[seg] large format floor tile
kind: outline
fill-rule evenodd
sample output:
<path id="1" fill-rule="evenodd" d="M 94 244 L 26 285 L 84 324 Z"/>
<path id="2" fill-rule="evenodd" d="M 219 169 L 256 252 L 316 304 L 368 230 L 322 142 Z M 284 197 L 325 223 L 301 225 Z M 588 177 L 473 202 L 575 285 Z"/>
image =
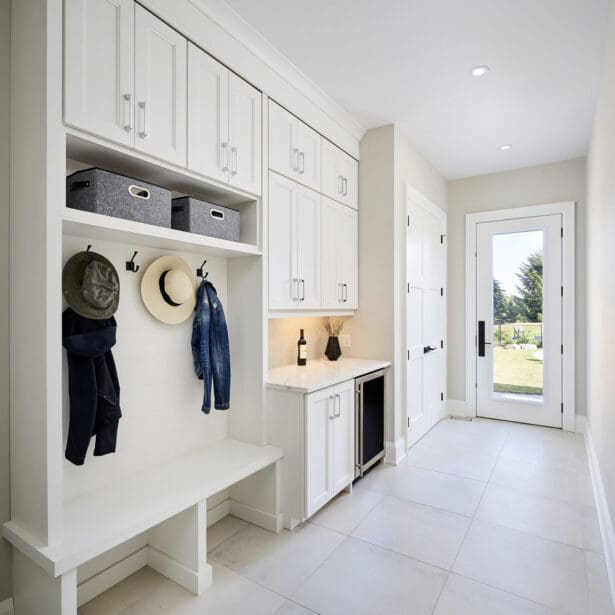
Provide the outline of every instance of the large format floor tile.
<path id="1" fill-rule="evenodd" d="M 491 484 L 487 487 L 475 517 L 495 524 L 502 525 L 538 536 L 558 541 L 578 547 L 583 547 L 583 539 L 581 517 L 581 510 L 578 505 L 540 496 L 533 495 L 517 489 Z"/>
<path id="2" fill-rule="evenodd" d="M 588 594 L 584 552 L 577 548 L 485 522 L 476 520 L 472 524 L 453 567 L 454 572 L 572 615 L 581 615 L 588 612 Z"/>
<path id="3" fill-rule="evenodd" d="M 211 551 L 218 547 L 224 541 L 248 525 L 246 522 L 230 515 L 228 515 L 207 529 L 207 550 Z"/>
<path id="4" fill-rule="evenodd" d="M 433 615 L 557 615 L 557 611 L 472 580 L 451 573 L 440 597 Z"/>
<path id="5" fill-rule="evenodd" d="M 393 497 L 388 496 L 372 510 L 354 532 L 352 536 L 441 568 L 450 569 L 470 523 L 470 518 L 450 513 Z"/>
<path id="6" fill-rule="evenodd" d="M 603 555 L 586 551 L 586 559 L 589 591 L 590 611 L 590 615 L 611 615 L 615 614 L 613 603 L 611 596 L 606 565 Z"/>
<path id="7" fill-rule="evenodd" d="M 388 493 L 395 496 L 448 511 L 469 516 L 474 514 L 485 488 L 485 482 L 412 466 L 405 466 L 388 481 Z"/>
<path id="8" fill-rule="evenodd" d="M 322 615 L 372 615 L 379 613 L 390 615 L 430 615 L 446 580 L 447 573 L 439 569 L 392 552 L 354 539 L 348 538 L 300 588 L 293 596 L 294 600 Z"/>
<path id="9" fill-rule="evenodd" d="M 313 524 L 304 524 L 291 532 L 284 530 L 277 535 L 263 529 L 250 525 L 235 534 L 210 553 L 211 559 L 266 587 L 283 595 L 289 597 L 306 578 L 320 566 L 331 553 L 344 539 L 344 535 Z"/>

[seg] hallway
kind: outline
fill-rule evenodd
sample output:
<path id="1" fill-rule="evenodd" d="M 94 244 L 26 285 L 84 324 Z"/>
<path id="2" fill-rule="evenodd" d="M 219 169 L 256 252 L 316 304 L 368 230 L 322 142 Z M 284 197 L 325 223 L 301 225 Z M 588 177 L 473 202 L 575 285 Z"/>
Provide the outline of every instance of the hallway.
<path id="1" fill-rule="evenodd" d="M 270 615 L 343 614 L 482 615 L 613 614 L 583 436 L 551 429 L 479 419 L 469 422 L 445 419 L 412 448 L 400 467 L 379 466 L 355 486 L 352 494 L 342 494 L 302 527 L 276 535 L 229 516 L 208 529 L 208 560 L 214 564 L 214 586 L 198 598 L 146 567 L 79 609 L 83 615 L 145 614 Z"/>

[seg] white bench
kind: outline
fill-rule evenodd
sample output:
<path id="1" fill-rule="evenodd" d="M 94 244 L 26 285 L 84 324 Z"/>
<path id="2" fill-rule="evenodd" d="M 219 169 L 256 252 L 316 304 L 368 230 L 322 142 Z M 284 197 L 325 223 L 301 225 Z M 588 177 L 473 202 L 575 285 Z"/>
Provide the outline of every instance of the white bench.
<path id="1" fill-rule="evenodd" d="M 67 615 L 76 613 L 77 599 L 76 567 L 144 532 L 148 532 L 147 564 L 197 595 L 211 584 L 211 567 L 206 561 L 206 498 L 231 487 L 231 513 L 276 532 L 282 528 L 279 491 L 281 449 L 270 446 L 258 446 L 234 440 L 223 440 L 208 446 L 203 450 L 181 456 L 69 501 L 64 504 L 63 541 L 56 545 L 40 545 L 11 520 L 3 525 L 3 534 L 15 547 L 46 572 L 49 580 L 49 599 L 55 594 L 61 603 L 59 608 L 50 608 L 51 603 L 47 603 L 45 613 Z"/>

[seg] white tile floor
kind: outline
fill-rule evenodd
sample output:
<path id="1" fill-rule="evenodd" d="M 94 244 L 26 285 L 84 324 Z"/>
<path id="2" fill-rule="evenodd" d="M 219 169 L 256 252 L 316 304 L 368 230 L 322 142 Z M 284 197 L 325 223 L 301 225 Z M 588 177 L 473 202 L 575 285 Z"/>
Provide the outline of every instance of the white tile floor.
<path id="1" fill-rule="evenodd" d="M 146 567 L 78 610 L 83 615 L 149 614 L 190 615 L 363 615 L 423 615 L 614 614 L 582 437 L 555 430 L 484 420 L 468 422 L 444 420 L 414 447 L 400 467 L 379 466 L 355 486 L 352 494 L 342 494 L 300 528 L 276 535 L 229 516 L 208 530 L 209 561 L 214 565 L 214 585 L 198 598 Z"/>

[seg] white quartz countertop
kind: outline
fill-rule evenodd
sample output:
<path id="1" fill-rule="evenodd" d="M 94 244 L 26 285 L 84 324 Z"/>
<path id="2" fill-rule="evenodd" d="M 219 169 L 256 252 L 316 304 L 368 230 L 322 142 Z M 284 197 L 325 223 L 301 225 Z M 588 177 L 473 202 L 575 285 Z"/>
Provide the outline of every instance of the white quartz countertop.
<path id="1" fill-rule="evenodd" d="M 326 359 L 308 360 L 307 366 L 290 365 L 271 369 L 267 375 L 266 384 L 268 388 L 305 393 L 313 392 L 360 376 L 373 371 L 388 367 L 392 364 L 388 361 L 348 358 L 343 357 L 336 361 L 330 361 Z"/>

